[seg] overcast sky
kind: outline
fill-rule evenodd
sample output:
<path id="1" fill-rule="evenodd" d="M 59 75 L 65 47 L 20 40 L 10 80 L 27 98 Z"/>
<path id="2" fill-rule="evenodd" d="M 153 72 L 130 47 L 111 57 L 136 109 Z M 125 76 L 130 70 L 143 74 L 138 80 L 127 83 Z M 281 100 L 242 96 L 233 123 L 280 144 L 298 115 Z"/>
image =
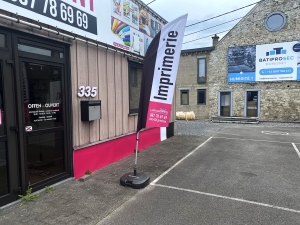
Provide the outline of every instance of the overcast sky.
<path id="1" fill-rule="evenodd" d="M 152 3 L 148 5 L 150 7 L 161 16 L 168 21 L 170 21 L 184 14 L 188 13 L 188 17 L 187 24 L 188 25 L 213 17 L 245 6 L 259 1 L 257 0 L 210 0 L 157 0 Z M 185 34 L 187 34 L 214 26 L 237 18 L 242 17 L 248 13 L 255 5 L 243 9 L 212 20 L 189 27 L 185 29 Z M 216 33 L 224 31 L 232 28 L 240 20 L 236 20 L 229 23 L 210 29 L 190 35 L 184 37 L 183 42 L 187 42 L 206 36 L 210 35 L 212 36 Z M 196 48 L 207 47 L 212 46 L 212 41 L 211 37 L 206 38 L 195 41 L 189 43 L 183 44 L 182 49 L 191 49 Z M 153 0 L 141 0 L 147 4 Z M 227 33 L 217 34 L 221 38 Z"/>

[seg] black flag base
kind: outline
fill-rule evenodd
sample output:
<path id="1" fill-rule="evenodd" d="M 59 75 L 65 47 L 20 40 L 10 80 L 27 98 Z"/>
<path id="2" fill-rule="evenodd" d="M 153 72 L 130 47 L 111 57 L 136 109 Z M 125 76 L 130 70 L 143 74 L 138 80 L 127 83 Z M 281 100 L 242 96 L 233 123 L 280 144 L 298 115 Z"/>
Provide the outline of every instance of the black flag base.
<path id="1" fill-rule="evenodd" d="M 147 174 L 141 173 L 137 173 L 135 168 L 135 171 L 130 173 L 124 174 L 120 179 L 120 183 L 122 186 L 126 186 L 130 187 L 134 189 L 140 189 L 146 187 L 150 182 L 150 178 Z"/>
<path id="2" fill-rule="evenodd" d="M 136 134 L 136 142 L 135 157 L 135 161 L 134 172 L 125 174 L 120 178 L 120 184 L 123 186 L 127 186 L 136 189 L 140 189 L 145 187 L 149 184 L 150 180 L 150 177 L 147 175 L 143 173 L 137 173 L 137 156 L 138 150 L 139 130 Z"/>

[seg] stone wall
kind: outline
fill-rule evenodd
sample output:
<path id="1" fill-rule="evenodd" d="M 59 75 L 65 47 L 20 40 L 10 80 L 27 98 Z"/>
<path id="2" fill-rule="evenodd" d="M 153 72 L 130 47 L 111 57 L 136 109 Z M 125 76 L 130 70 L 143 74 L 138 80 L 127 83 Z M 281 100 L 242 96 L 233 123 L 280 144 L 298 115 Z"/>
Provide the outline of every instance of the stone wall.
<path id="1" fill-rule="evenodd" d="M 181 55 L 178 70 L 176 85 L 176 111 L 183 111 L 185 112 L 190 111 L 194 111 L 196 119 L 209 119 L 208 91 L 209 91 L 207 83 L 202 84 L 198 84 L 197 79 L 198 74 L 197 73 L 198 57 L 202 58 L 206 57 L 206 66 L 209 58 L 209 52 L 204 53 L 191 53 L 187 55 Z M 206 89 L 206 105 L 197 105 L 197 89 Z M 181 101 L 180 90 L 189 90 L 189 105 L 181 105 Z"/>
<path id="2" fill-rule="evenodd" d="M 297 0 L 266 0 L 255 6 L 218 44 L 215 50 L 211 52 L 208 64 L 208 78 L 209 92 L 208 101 L 210 105 L 209 117 L 218 115 L 218 92 L 221 90 L 232 90 L 233 100 L 233 111 L 232 116 L 244 116 L 245 89 L 259 89 L 261 97 L 260 106 L 260 120 L 265 121 L 280 121 L 284 122 L 291 121 L 300 121 L 300 81 L 268 82 L 242 83 L 227 83 L 227 61 L 228 47 L 286 42 L 300 40 L 300 2 Z M 264 26 L 264 20 L 267 15 L 275 11 L 281 11 L 287 16 L 287 23 L 282 30 L 275 32 L 268 31 Z"/>

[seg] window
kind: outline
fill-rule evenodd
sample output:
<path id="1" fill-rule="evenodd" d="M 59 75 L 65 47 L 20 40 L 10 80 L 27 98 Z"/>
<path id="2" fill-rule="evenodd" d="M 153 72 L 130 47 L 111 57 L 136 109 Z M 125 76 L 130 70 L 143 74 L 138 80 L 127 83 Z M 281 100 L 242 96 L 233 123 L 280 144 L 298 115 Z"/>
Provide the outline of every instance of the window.
<path id="1" fill-rule="evenodd" d="M 260 113 L 260 90 L 256 89 L 246 89 L 245 92 L 245 100 L 244 115 L 247 117 L 259 117 Z"/>
<path id="2" fill-rule="evenodd" d="M 267 30 L 273 32 L 281 30 L 285 25 L 286 23 L 286 15 L 284 13 L 280 12 L 273 12 L 268 15 L 267 16 L 265 20 L 265 26 Z"/>
<path id="3" fill-rule="evenodd" d="M 141 88 L 142 72 L 142 65 L 138 63 L 133 62 L 129 62 L 129 77 L 128 75 L 129 83 L 129 113 L 138 113 L 139 108 L 140 92 Z"/>
<path id="4" fill-rule="evenodd" d="M 6 39 L 4 34 L 0 34 L 0 47 L 4 47 L 2 48 L 6 47 Z"/>
<path id="5" fill-rule="evenodd" d="M 180 91 L 181 101 L 181 105 L 189 105 L 189 90 L 182 90 Z"/>
<path id="6" fill-rule="evenodd" d="M 53 57 L 58 58 L 63 58 L 63 53 L 59 51 L 49 49 L 45 49 L 38 47 L 31 46 L 22 44 L 18 44 L 18 50 L 21 51 L 31 53 L 38 54 L 40 55 Z"/>
<path id="7" fill-rule="evenodd" d="M 132 86 L 137 86 L 137 68 L 133 66 L 129 68 L 130 72 L 129 73 L 129 84 Z"/>
<path id="8" fill-rule="evenodd" d="M 198 61 L 198 73 L 197 82 L 200 83 L 206 83 L 206 58 L 199 58 Z"/>
<path id="9" fill-rule="evenodd" d="M 206 103 L 206 90 L 197 90 L 197 104 L 200 105 L 205 105 Z"/>
<path id="10" fill-rule="evenodd" d="M 219 116 L 224 116 L 228 117 L 232 116 L 232 98 L 231 91 L 219 91 Z"/>

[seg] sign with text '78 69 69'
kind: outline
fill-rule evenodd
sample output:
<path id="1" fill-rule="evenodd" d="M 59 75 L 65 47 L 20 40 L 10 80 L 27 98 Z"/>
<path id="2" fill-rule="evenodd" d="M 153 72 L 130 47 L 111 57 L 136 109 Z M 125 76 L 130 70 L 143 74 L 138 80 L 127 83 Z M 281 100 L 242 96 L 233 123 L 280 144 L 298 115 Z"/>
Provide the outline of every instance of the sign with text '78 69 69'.
<path id="1" fill-rule="evenodd" d="M 86 11 L 74 5 L 73 1 L 51 0 L 3 0 L 3 1 L 14 5 L 20 7 L 19 9 L 15 8 L 19 14 L 24 16 L 23 14 L 28 10 L 34 13 L 38 13 L 38 16 L 33 18 L 39 18 L 43 22 L 47 22 L 46 18 L 58 21 L 68 26 L 70 26 L 92 34 L 97 35 L 97 18 L 93 14 Z M 91 10 L 94 10 L 92 5 L 90 6 Z M 45 17 L 45 19 L 39 17 L 41 16 Z M 94 1 L 90 1 L 91 4 Z M 5 4 L 4 2 L 0 4 Z M 70 2 L 70 4 L 67 3 Z"/>
<path id="2" fill-rule="evenodd" d="M 144 56 L 147 49 L 151 41 L 163 26 L 162 22 L 155 17 L 142 7 L 132 0 L 0 0 L 0 8 L 13 14 L 29 18 L 41 23 L 53 26 L 60 30 L 73 33 L 77 35 L 108 44 L 127 51 Z"/>

